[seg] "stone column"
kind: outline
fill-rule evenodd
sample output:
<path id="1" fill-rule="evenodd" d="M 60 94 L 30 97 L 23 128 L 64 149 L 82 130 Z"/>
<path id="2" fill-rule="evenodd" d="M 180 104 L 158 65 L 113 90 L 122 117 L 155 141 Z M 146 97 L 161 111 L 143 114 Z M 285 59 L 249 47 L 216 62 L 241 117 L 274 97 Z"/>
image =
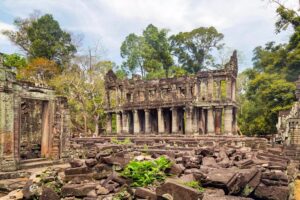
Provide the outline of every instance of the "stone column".
<path id="1" fill-rule="evenodd" d="M 198 120 L 199 125 L 198 123 L 199 132 L 200 134 L 204 134 L 205 133 L 205 129 L 204 125 L 205 121 L 204 123 L 205 118 L 204 120 L 204 115 L 203 108 L 199 108 L 199 115 L 198 113 L 199 119 L 198 118 L 199 122 Z"/>
<path id="2" fill-rule="evenodd" d="M 172 133 L 177 133 L 178 131 L 178 114 L 177 109 L 178 108 L 174 107 L 171 109 L 172 113 Z"/>
<path id="3" fill-rule="evenodd" d="M 192 124 L 193 132 L 199 134 L 199 125 L 198 127 L 199 121 L 199 108 L 194 107 L 193 111 L 192 112 Z"/>
<path id="4" fill-rule="evenodd" d="M 122 132 L 126 134 L 130 133 L 129 132 L 129 126 L 128 119 L 129 121 L 128 116 L 128 112 L 124 111 L 122 111 Z"/>
<path id="5" fill-rule="evenodd" d="M 217 85 L 216 98 L 216 100 L 220 100 L 221 98 L 221 81 L 219 80 L 218 79 L 216 83 Z"/>
<path id="6" fill-rule="evenodd" d="M 157 112 L 158 114 L 158 132 L 161 134 L 165 132 L 164 122 L 164 118 L 162 108 L 158 108 Z"/>
<path id="7" fill-rule="evenodd" d="M 232 89 L 232 82 L 231 78 L 229 79 L 227 79 L 226 82 L 227 82 L 226 89 L 226 94 L 227 100 L 232 100 L 232 93 L 231 95 Z"/>
<path id="8" fill-rule="evenodd" d="M 207 121 L 208 119 L 207 124 L 207 130 L 208 134 L 214 134 L 215 132 L 215 125 L 214 121 L 213 108 L 209 108 L 207 114 Z"/>
<path id="9" fill-rule="evenodd" d="M 194 91 L 196 101 L 198 101 L 199 97 L 199 85 L 198 81 L 195 82 Z"/>
<path id="10" fill-rule="evenodd" d="M 120 134 L 122 129 L 121 114 L 120 112 L 116 112 L 116 133 L 119 134 Z"/>
<path id="11" fill-rule="evenodd" d="M 139 124 L 140 120 L 139 119 L 138 110 L 133 110 L 133 130 L 134 134 L 139 134 L 140 132 L 140 122 Z"/>
<path id="12" fill-rule="evenodd" d="M 186 107 L 185 110 L 186 116 L 185 120 L 186 118 L 185 127 L 185 133 L 187 134 L 191 134 L 192 132 L 192 112 L 193 108 L 191 107 Z"/>
<path id="13" fill-rule="evenodd" d="M 232 134 L 232 125 L 233 117 L 232 113 L 233 115 L 232 108 L 233 110 L 232 106 L 227 106 L 226 108 L 225 106 L 224 115 L 224 130 L 225 134 L 230 135 Z"/>
<path id="14" fill-rule="evenodd" d="M 107 117 L 106 130 L 108 134 L 111 134 L 112 132 L 112 114 L 111 113 L 107 113 Z"/>
<path id="15" fill-rule="evenodd" d="M 236 80 L 232 80 L 231 92 L 232 96 L 232 101 L 236 101 Z"/>
<path id="16" fill-rule="evenodd" d="M 222 118 L 222 108 L 217 108 L 219 109 L 215 109 L 215 133 L 217 134 L 221 134 Z"/>
<path id="17" fill-rule="evenodd" d="M 150 114 L 148 109 L 146 109 L 144 110 L 145 114 L 145 133 L 148 134 L 151 132 L 151 127 Z"/>
<path id="18" fill-rule="evenodd" d="M 208 100 L 213 100 L 213 95 L 214 91 L 213 87 L 214 89 L 214 82 L 213 77 L 209 77 L 207 86 L 208 94 Z"/>

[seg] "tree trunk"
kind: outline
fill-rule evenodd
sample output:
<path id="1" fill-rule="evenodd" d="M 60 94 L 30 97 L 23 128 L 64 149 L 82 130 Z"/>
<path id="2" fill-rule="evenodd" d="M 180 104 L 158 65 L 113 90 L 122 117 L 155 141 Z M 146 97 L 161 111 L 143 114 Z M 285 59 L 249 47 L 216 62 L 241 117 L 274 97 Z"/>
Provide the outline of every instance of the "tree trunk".
<path id="1" fill-rule="evenodd" d="M 96 116 L 94 116 L 95 129 L 94 134 L 95 136 L 99 136 L 99 119 L 100 117 L 98 113 Z"/>
<path id="2" fill-rule="evenodd" d="M 85 113 L 84 115 L 84 128 L 85 136 L 87 136 L 87 117 Z"/>

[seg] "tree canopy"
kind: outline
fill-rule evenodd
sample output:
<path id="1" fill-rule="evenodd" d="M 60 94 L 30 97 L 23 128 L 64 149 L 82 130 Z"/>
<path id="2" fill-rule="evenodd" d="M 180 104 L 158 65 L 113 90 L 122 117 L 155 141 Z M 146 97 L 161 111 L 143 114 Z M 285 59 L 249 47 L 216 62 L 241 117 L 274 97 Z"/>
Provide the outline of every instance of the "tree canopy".
<path id="1" fill-rule="evenodd" d="M 14 31 L 6 30 L 2 32 L 14 43 L 24 51 L 27 55 L 29 59 L 39 58 L 43 58 L 55 61 L 57 64 L 62 66 L 62 64 L 70 60 L 76 51 L 76 48 L 72 41 L 71 36 L 68 32 L 62 30 L 59 24 L 53 17 L 51 14 L 46 14 L 40 17 L 34 16 L 24 19 L 19 18 L 15 19 L 14 23 L 18 30 Z"/>
<path id="2" fill-rule="evenodd" d="M 287 44 L 277 44 L 274 42 L 268 42 L 264 47 L 260 46 L 256 47 L 253 51 L 253 68 L 246 71 L 239 75 L 239 79 L 245 84 L 240 84 L 241 87 L 239 97 L 240 109 L 238 119 L 240 129 L 244 134 L 251 135 L 263 135 L 276 133 L 276 125 L 278 118 L 278 112 L 282 110 L 290 109 L 295 99 L 295 86 L 294 82 L 300 74 L 300 18 L 296 11 L 289 9 L 285 7 L 277 1 L 273 1 L 279 5 L 277 11 L 279 18 L 275 25 L 276 31 L 279 32 L 285 30 L 290 24 L 293 28 L 293 32 Z"/>
<path id="3" fill-rule="evenodd" d="M 191 73 L 196 73 L 201 70 L 205 69 L 209 67 L 214 67 L 215 63 L 214 62 L 214 58 L 212 54 L 212 50 L 218 50 L 222 48 L 224 44 L 220 43 L 224 37 L 222 33 L 220 33 L 213 27 L 201 27 L 188 32 L 181 32 L 175 35 L 171 36 L 171 41 L 172 51 L 178 59 L 179 64 L 181 64 L 183 68 L 187 71 Z"/>

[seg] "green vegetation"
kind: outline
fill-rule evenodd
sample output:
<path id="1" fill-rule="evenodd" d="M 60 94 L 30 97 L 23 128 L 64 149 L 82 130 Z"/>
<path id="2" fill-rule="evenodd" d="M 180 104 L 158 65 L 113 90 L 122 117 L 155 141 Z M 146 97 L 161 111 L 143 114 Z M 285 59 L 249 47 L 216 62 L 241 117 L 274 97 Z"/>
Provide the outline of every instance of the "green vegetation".
<path id="1" fill-rule="evenodd" d="M 295 100 L 295 86 L 294 82 L 300 74 L 300 17 L 295 13 L 297 12 L 287 8 L 280 4 L 277 10 L 279 17 L 276 27 L 277 32 L 284 30 L 290 25 L 292 26 L 294 31 L 292 34 L 288 43 L 276 45 L 275 42 L 269 42 L 263 47 L 259 46 L 254 49 L 253 68 L 245 71 L 239 75 L 239 94 L 238 98 L 240 105 L 238 116 L 238 123 L 242 133 L 248 135 L 263 135 L 276 133 L 276 125 L 279 111 L 289 109 Z"/>
<path id="2" fill-rule="evenodd" d="M 122 145 L 127 145 L 132 143 L 130 139 L 131 138 L 126 138 L 123 140 L 118 140 L 117 138 L 113 137 L 112 139 L 111 137 L 111 142 L 115 144 Z"/>
<path id="3" fill-rule="evenodd" d="M 200 192 L 204 192 L 204 189 L 198 181 L 192 181 L 188 182 L 182 183 L 187 186 L 195 189 L 199 191 Z"/>
<path id="4" fill-rule="evenodd" d="M 62 67 L 62 64 L 68 62 L 77 50 L 71 38 L 70 34 L 62 30 L 59 24 L 53 17 L 51 14 L 46 14 L 42 16 L 38 13 L 33 13 L 29 18 L 23 19 L 19 18 L 15 19 L 14 24 L 17 28 L 17 31 L 3 31 L 3 34 L 7 36 L 10 40 L 23 50 L 27 55 L 29 59 L 38 58 L 43 58 L 54 61 Z"/>
<path id="5" fill-rule="evenodd" d="M 168 159 L 163 156 L 160 157 L 154 160 L 144 161 L 131 161 L 125 168 L 121 175 L 127 178 L 129 178 L 133 180 L 132 186 L 137 187 L 142 186 L 146 186 L 152 184 L 156 181 L 162 181 L 164 180 L 166 176 L 165 171 L 166 169 L 171 167 L 171 163 Z"/>

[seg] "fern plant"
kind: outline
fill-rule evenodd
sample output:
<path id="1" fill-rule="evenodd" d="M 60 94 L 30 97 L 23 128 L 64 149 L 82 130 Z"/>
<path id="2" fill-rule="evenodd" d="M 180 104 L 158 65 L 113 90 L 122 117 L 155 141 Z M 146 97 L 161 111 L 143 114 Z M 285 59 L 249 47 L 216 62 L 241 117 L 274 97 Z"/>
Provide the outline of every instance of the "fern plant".
<path id="1" fill-rule="evenodd" d="M 166 169 L 171 167 L 171 163 L 168 159 L 163 156 L 160 157 L 154 160 L 140 161 L 136 161 L 134 160 L 129 163 L 125 168 L 121 174 L 124 177 L 129 178 L 133 180 L 132 186 L 135 187 L 146 186 L 151 184 L 155 181 L 162 181 L 164 180 L 166 176 L 165 171 Z"/>

